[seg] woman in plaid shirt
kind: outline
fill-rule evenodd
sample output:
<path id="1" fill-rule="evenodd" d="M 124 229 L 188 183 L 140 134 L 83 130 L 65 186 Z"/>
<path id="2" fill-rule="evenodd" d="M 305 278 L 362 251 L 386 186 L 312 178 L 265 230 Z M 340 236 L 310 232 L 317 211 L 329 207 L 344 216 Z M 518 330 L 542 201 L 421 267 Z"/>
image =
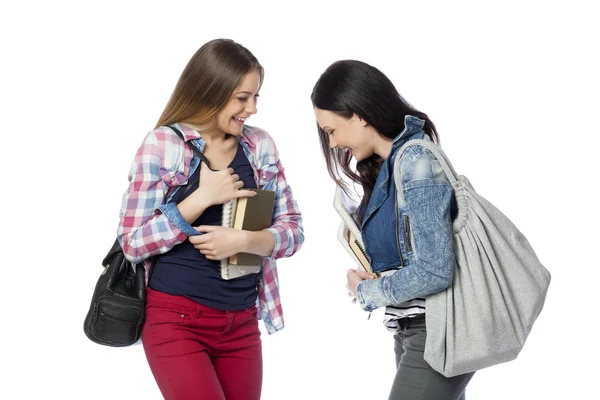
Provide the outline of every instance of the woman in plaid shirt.
<path id="1" fill-rule="evenodd" d="M 262 318 L 270 335 L 284 327 L 284 321 L 279 297 L 276 259 L 290 256 L 299 250 L 304 239 L 301 214 L 294 199 L 272 138 L 263 130 L 245 125 L 246 119 L 256 112 L 258 93 L 263 81 L 263 68 L 246 48 L 230 40 L 218 39 L 204 44 L 190 60 L 154 130 L 148 133 L 136 154 L 129 175 L 130 184 L 123 197 L 118 236 L 126 257 L 133 262 L 144 262 L 147 269 L 155 261 L 152 279 L 148 282 L 145 326 L 142 333 L 143 345 L 151 370 L 164 397 L 168 399 L 260 399 L 262 380 L 262 361 L 260 333 L 257 320 Z M 234 198 L 255 195 L 252 191 L 241 191 L 241 187 L 275 190 L 275 202 L 271 228 L 258 232 L 242 231 L 220 226 L 222 205 Z M 240 252 L 257 254 L 265 257 L 261 273 L 223 281 L 219 272 L 219 260 Z M 194 146 L 210 160 L 210 169 L 189 147 Z M 182 132 L 185 144 L 169 125 Z"/>

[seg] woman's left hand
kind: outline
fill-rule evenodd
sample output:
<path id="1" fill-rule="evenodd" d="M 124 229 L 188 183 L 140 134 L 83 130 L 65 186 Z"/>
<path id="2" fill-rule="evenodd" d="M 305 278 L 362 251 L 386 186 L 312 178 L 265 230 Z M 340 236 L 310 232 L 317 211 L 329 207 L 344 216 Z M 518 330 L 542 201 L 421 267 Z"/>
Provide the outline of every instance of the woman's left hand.
<path id="1" fill-rule="evenodd" d="M 224 259 L 233 255 L 244 251 L 246 246 L 247 238 L 244 231 L 231 228 L 229 227 L 204 225 L 194 228 L 200 232 L 204 232 L 204 235 L 191 236 L 187 239 L 208 259 L 213 260 L 219 260 Z"/>

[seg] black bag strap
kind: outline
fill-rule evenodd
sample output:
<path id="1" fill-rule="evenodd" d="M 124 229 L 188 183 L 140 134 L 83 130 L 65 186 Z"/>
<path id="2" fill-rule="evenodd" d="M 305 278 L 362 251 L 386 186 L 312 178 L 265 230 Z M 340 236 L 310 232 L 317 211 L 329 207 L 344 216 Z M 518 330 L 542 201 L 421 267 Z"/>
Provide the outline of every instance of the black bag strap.
<path id="1" fill-rule="evenodd" d="M 206 156 L 192 144 L 187 144 L 181 131 L 172 125 L 168 125 L 169 129 L 170 127 L 184 143 L 184 145 L 187 145 L 194 153 L 200 157 L 201 161 L 205 162 L 205 163 L 210 169 L 210 163 Z"/>
<path id="2" fill-rule="evenodd" d="M 181 131 L 172 125 L 167 126 L 172 129 L 181 140 L 183 141 L 184 145 L 190 147 L 192 151 L 200 157 L 201 161 L 205 162 L 205 163 L 210 169 L 210 163 L 206 156 L 192 144 L 187 144 Z M 185 198 L 186 194 L 198 185 L 193 184 L 189 184 L 189 180 L 180 198 Z"/>

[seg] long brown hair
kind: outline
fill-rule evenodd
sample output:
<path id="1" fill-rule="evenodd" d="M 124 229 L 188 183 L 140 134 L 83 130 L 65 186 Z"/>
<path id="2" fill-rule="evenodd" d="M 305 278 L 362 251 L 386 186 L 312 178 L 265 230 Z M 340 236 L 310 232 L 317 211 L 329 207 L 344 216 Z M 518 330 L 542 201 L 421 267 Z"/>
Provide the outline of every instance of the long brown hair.
<path id="1" fill-rule="evenodd" d="M 157 123 L 156 127 L 167 125 L 177 122 L 189 122 L 204 128 L 210 126 L 219 110 L 227 103 L 235 89 L 240 83 L 244 76 L 255 67 L 259 72 L 261 85 L 264 77 L 264 72 L 263 68 L 254 55 L 246 48 L 232 40 L 226 39 L 215 39 L 204 44 L 192 57 L 183 71 L 169 100 Z"/>
<path id="2" fill-rule="evenodd" d="M 332 112 L 348 120 L 355 114 L 359 116 L 375 129 L 382 138 L 393 139 L 404 130 L 404 119 L 406 115 L 412 115 L 425 121 L 423 130 L 434 142 L 438 143 L 438 136 L 435 126 L 428 116 L 414 108 L 400 95 L 391 81 L 378 69 L 363 62 L 352 60 L 341 60 L 330 65 L 320 77 L 314 87 L 311 98 L 314 107 Z M 320 141 L 329 174 L 335 182 L 348 192 L 348 189 L 341 178 L 340 171 L 353 181 L 362 185 L 363 194 L 359 218 L 362 219 L 384 160 L 375 154 L 356 163 L 356 173 L 350 167 L 351 155 L 336 148 L 330 149 L 329 136 L 317 124 Z"/>

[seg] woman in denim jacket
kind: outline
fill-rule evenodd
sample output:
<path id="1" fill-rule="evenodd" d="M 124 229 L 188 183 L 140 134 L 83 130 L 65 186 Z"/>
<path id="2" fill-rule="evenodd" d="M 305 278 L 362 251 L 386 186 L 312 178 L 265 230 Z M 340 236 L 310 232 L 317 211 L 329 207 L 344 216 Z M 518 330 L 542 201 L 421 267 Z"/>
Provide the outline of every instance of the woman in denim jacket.
<path id="1" fill-rule="evenodd" d="M 402 188 L 397 188 L 393 174 L 394 161 L 400 148 L 411 139 L 438 141 L 438 136 L 434 125 L 427 115 L 415 109 L 401 97 L 390 80 L 376 68 L 359 61 L 346 60 L 333 63 L 321 76 L 314 87 L 311 98 L 314 106 L 320 140 L 329 173 L 336 182 L 345 188 L 340 173 L 361 185 L 364 193 L 358 214 L 363 239 L 375 277 L 364 272 L 350 269 L 347 274 L 349 290 L 365 311 L 386 307 L 384 323 L 394 334 L 397 371 L 389 399 L 465 399 L 464 391 L 473 374 L 469 374 L 447 378 L 433 370 L 423 358 L 426 335 L 424 297 L 448 288 L 452 282 L 454 266 L 454 254 L 452 242 L 452 221 L 456 211 L 456 204 L 452 188 L 435 157 L 421 146 L 413 146 L 403 153 L 400 162 Z M 352 156 L 356 162 L 356 172 L 350 167 Z"/>

